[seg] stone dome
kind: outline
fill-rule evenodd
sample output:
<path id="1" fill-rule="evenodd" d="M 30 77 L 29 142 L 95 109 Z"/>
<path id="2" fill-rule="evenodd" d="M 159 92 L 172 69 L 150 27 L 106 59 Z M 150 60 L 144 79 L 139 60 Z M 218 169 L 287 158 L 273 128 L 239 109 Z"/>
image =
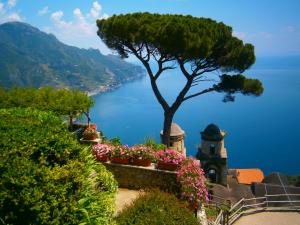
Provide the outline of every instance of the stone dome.
<path id="1" fill-rule="evenodd" d="M 202 139 L 210 141 L 221 141 L 223 139 L 224 135 L 223 136 L 222 132 L 218 126 L 214 124 L 209 124 L 205 129 L 205 130 L 201 132 Z"/>
<path id="2" fill-rule="evenodd" d="M 171 130 L 170 134 L 171 138 L 173 136 L 177 137 L 175 136 L 184 136 L 185 134 L 185 133 L 178 124 L 174 123 L 172 123 L 171 126 Z M 163 130 L 160 131 L 161 135 L 163 135 Z"/>

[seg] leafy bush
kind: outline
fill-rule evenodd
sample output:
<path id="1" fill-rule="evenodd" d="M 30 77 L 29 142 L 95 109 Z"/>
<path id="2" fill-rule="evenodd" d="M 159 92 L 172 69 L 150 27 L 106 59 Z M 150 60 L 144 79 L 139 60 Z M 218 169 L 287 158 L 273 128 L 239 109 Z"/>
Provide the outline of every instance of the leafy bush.
<path id="1" fill-rule="evenodd" d="M 206 205 L 205 208 L 206 215 L 208 220 L 211 221 L 215 221 L 215 219 L 216 219 L 218 215 L 220 210 L 215 206 L 211 205 Z"/>
<path id="2" fill-rule="evenodd" d="M 185 203 L 177 199 L 174 195 L 162 192 L 156 190 L 145 194 L 140 197 L 132 203 L 129 207 L 125 208 L 117 218 L 117 224 L 122 225 L 130 225 L 134 224 L 139 225 L 149 224 L 154 225 L 190 225 L 194 225 L 199 224 L 197 219 L 191 211 L 187 209 Z"/>
<path id="3" fill-rule="evenodd" d="M 292 176 L 288 176 L 287 175 L 288 179 L 289 184 L 297 187 L 300 187 L 300 175 L 296 175 Z"/>
<path id="4" fill-rule="evenodd" d="M 107 171 L 103 165 L 99 164 L 94 160 L 89 149 L 81 147 L 67 130 L 60 119 L 53 114 L 30 109 L 13 109 L 0 109 L 0 221 L 5 224 L 78 224 L 82 223 L 95 224 L 108 224 L 114 212 L 114 198 L 116 190 L 116 183 L 111 173 Z"/>
<path id="5" fill-rule="evenodd" d="M 74 90 L 62 89 L 58 90 L 51 87 L 35 88 L 24 88 L 16 87 L 6 91 L 0 88 L 0 108 L 9 108 L 18 107 L 27 108 L 27 107 L 44 111 L 51 111 L 58 115 L 68 115 L 71 123 L 73 118 L 78 116 L 85 112 L 88 112 L 90 107 L 94 104 L 93 100 L 84 93 L 78 90 Z"/>
<path id="6" fill-rule="evenodd" d="M 115 137 L 107 141 L 109 144 L 116 146 L 122 145 L 121 140 L 119 137 Z"/>
<path id="7" fill-rule="evenodd" d="M 157 142 L 152 138 L 146 138 L 144 142 L 145 145 L 152 148 L 155 151 L 164 150 L 166 149 L 166 145 L 162 144 L 155 143 Z"/>

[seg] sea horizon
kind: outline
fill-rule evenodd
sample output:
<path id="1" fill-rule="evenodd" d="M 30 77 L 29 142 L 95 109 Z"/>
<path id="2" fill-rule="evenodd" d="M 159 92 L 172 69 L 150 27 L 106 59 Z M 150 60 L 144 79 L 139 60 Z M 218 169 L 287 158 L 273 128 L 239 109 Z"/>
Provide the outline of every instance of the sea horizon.
<path id="1" fill-rule="evenodd" d="M 297 128 L 299 124 L 297 117 L 300 113 L 300 66 L 296 64 L 300 58 L 299 56 L 289 56 L 283 61 L 278 57 L 258 57 L 255 65 L 243 74 L 253 78 L 261 79 L 265 89 L 264 93 L 259 97 L 244 96 L 240 94 L 236 94 L 235 103 L 222 103 L 223 94 L 215 93 L 195 98 L 183 104 L 175 115 L 173 122 L 179 124 L 186 133 L 185 141 L 188 155 L 195 156 L 197 152 L 197 148 L 200 143 L 200 133 L 209 123 L 214 123 L 227 133 L 225 139 L 225 145 L 227 149 L 229 168 L 260 168 L 267 174 L 274 172 L 281 172 L 292 175 L 300 173 L 300 169 L 297 160 L 300 156 L 300 152 L 295 151 L 298 147 L 293 145 L 300 137 L 300 133 Z M 108 138 L 120 137 L 122 143 L 130 145 L 141 143 L 147 138 L 152 138 L 159 142 L 159 133 L 163 124 L 163 111 L 153 95 L 147 75 L 141 79 L 130 82 L 113 91 L 94 96 L 95 104 L 91 111 L 92 122 L 95 122 Z M 158 84 L 168 100 L 173 99 L 183 81 L 177 70 L 176 73 L 166 73 Z"/>

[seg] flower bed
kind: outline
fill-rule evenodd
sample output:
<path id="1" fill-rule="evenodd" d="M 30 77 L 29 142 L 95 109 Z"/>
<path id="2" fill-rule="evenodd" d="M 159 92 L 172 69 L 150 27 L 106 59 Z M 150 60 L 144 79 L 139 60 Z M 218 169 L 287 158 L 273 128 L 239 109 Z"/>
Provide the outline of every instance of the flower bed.
<path id="1" fill-rule="evenodd" d="M 177 170 L 179 165 L 184 159 L 185 158 L 182 154 L 175 150 L 171 149 L 167 149 L 165 150 L 161 150 L 156 153 L 156 157 L 158 162 L 157 164 L 157 168 L 159 169 L 168 170 Z"/>
<path id="2" fill-rule="evenodd" d="M 208 193 L 207 189 L 205 185 L 206 178 L 205 178 L 203 169 L 200 168 L 200 161 L 196 160 L 192 158 L 188 158 L 184 160 L 183 160 L 177 175 L 177 180 L 180 184 L 181 186 L 181 192 L 182 198 L 186 199 L 195 209 L 198 209 L 202 203 L 208 201 Z"/>
<path id="3" fill-rule="evenodd" d="M 97 144 L 92 147 L 92 153 L 96 159 L 97 160 L 103 162 L 104 162 L 108 161 L 110 154 L 114 149 L 115 147 L 111 145 L 105 144 Z"/>
<path id="4" fill-rule="evenodd" d="M 132 165 L 145 166 L 150 166 L 152 161 L 155 159 L 155 154 L 154 150 L 150 147 L 145 145 L 135 145 L 131 147 L 131 155 L 133 159 L 132 163 L 134 164 Z"/>
<path id="5" fill-rule="evenodd" d="M 129 147 L 126 145 L 117 145 L 119 146 L 114 146 L 114 148 L 111 152 L 111 162 L 116 163 L 124 164 L 128 164 L 131 156 Z"/>

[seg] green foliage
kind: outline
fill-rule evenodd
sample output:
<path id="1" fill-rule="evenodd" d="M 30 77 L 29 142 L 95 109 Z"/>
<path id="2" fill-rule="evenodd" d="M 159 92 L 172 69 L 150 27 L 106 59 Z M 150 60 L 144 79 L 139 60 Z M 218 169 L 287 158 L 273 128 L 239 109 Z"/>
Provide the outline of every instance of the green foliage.
<path id="1" fill-rule="evenodd" d="M 11 108 L 13 109 L 0 109 L 0 219 L 6 224 L 78 224 L 88 222 L 85 224 L 108 224 L 114 212 L 114 197 L 116 190 L 116 183 L 111 173 L 107 171 L 103 165 L 99 164 L 93 160 L 89 149 L 81 147 L 67 130 L 60 119 L 53 114 L 31 109 Z"/>
<path id="2" fill-rule="evenodd" d="M 295 187 L 300 187 L 300 175 L 297 175 L 293 176 L 287 176 L 289 184 L 292 185 L 297 186 Z"/>
<path id="3" fill-rule="evenodd" d="M 249 79 L 242 75 L 241 74 L 237 75 L 227 75 L 225 74 L 221 76 L 221 81 L 218 86 L 218 91 L 221 91 L 233 94 L 233 93 L 238 92 L 240 92 L 245 95 L 252 94 L 256 96 L 258 96 L 262 94 L 264 89 L 263 88 L 262 83 L 257 79 Z"/>
<path id="4" fill-rule="evenodd" d="M 58 90 L 51 87 L 44 87 L 39 89 L 33 88 L 25 88 L 15 87 L 7 91 L 0 90 L 0 108 L 23 107 L 21 108 L 28 107 L 45 111 L 51 111 L 59 115 L 67 115 L 73 117 L 80 115 L 84 112 L 88 112 L 90 107 L 92 107 L 95 102 L 84 93 L 78 90 L 74 90 L 62 89 Z"/>
<path id="5" fill-rule="evenodd" d="M 81 157 L 84 159 L 85 164 L 86 174 L 83 186 L 81 190 L 80 199 L 78 202 L 78 208 L 81 213 L 81 224 L 91 224 L 95 225 L 102 224 L 108 224 L 112 222 L 112 218 L 115 210 L 115 196 L 117 189 L 117 183 L 113 176 L 102 164 L 95 161 L 89 149 L 85 149 L 82 153 Z"/>
<path id="6" fill-rule="evenodd" d="M 194 225 L 199 224 L 197 219 L 191 211 L 186 208 L 186 204 L 178 200 L 174 195 L 166 193 L 159 191 L 152 191 L 141 196 L 136 200 L 128 207 L 123 210 L 116 220 L 118 225 L 129 225 L 133 224 L 140 225 L 145 225 L 149 224 L 156 225 L 187 225 L 189 224 Z"/>
<path id="7" fill-rule="evenodd" d="M 115 15 L 107 19 L 97 20 L 98 29 L 98 34 L 107 46 L 119 52 L 121 56 L 127 57 L 127 48 L 139 46 L 141 43 L 146 45 L 150 51 L 156 54 L 155 50 L 164 56 L 168 55 L 171 58 L 175 59 L 180 57 L 182 61 L 187 60 L 195 60 L 201 63 L 201 60 L 219 67 L 230 70 L 243 71 L 255 62 L 254 47 L 249 44 L 243 44 L 243 42 L 232 35 L 232 28 L 221 22 L 219 23 L 213 20 L 206 18 L 198 18 L 190 16 L 176 15 L 167 14 L 133 13 L 134 14 Z"/>
<path id="8" fill-rule="evenodd" d="M 215 220 L 218 215 L 220 210 L 216 207 L 211 205 L 207 205 L 206 207 L 205 205 L 205 209 L 206 215 L 208 219 L 208 220 L 213 221 Z"/>
<path id="9" fill-rule="evenodd" d="M 116 137 L 112 138 L 110 140 L 106 141 L 114 146 L 118 146 L 122 144 L 121 141 L 120 137 Z"/>
<path id="10" fill-rule="evenodd" d="M 166 145 L 162 144 L 160 144 L 156 143 L 155 139 L 151 138 L 146 138 L 144 142 L 145 145 L 151 148 L 155 151 L 164 150 L 166 149 Z"/>
<path id="11" fill-rule="evenodd" d="M 0 25 L 0 85 L 5 87 L 22 86 L 38 87 L 49 86 L 60 88 L 74 88 L 82 90 L 94 90 L 102 86 L 119 84 L 128 80 L 139 76 L 143 71 L 141 67 L 130 64 L 119 58 L 111 55 L 107 56 L 103 55 L 97 49 L 81 49 L 66 45 L 60 42 L 51 34 L 47 34 L 27 24 L 18 22 L 5 23 Z"/>

